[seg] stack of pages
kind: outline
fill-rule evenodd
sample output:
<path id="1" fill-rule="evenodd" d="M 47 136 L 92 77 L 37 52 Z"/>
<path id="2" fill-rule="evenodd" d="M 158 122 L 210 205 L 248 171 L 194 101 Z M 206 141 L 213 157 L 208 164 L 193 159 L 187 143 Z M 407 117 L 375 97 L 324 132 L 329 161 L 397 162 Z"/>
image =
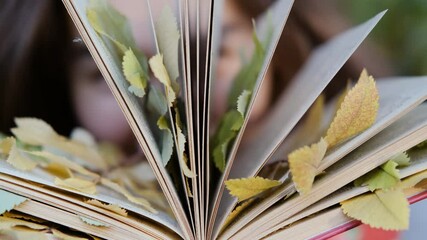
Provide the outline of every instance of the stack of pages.
<path id="1" fill-rule="evenodd" d="M 369 66 L 360 70 L 360 76 L 336 97 L 326 101 L 322 92 L 328 84 L 383 16 L 385 11 L 334 37 L 314 50 L 290 83 L 256 125 L 249 121 L 284 27 L 293 4 L 293 0 L 275 0 L 263 14 L 253 21 L 253 31 L 249 38 L 250 46 L 242 46 L 241 66 L 228 93 L 224 93 L 227 108 L 217 122 L 211 113 L 218 103 L 213 101 L 214 87 L 219 81 L 216 75 L 223 38 L 222 20 L 229 11 L 224 1 L 164 0 L 150 4 L 150 0 L 142 1 L 141 17 L 149 19 L 150 25 L 141 32 L 154 41 L 155 54 L 149 55 L 138 48 L 126 17 L 105 0 L 63 0 L 64 5 L 123 112 L 147 160 L 132 166 L 120 166 L 114 158 L 114 151 L 94 141 L 90 134 L 80 129 L 69 137 L 61 136 L 42 120 L 31 118 L 16 118 L 16 127 L 11 130 L 14 136 L 1 138 L 0 147 L 1 158 L 0 165 L 0 228 L 5 236 L 30 239 L 100 239 L 288 239 L 325 238 L 346 230 L 362 222 L 378 228 L 400 230 L 409 228 L 409 204 L 426 197 L 427 159 L 427 106 L 421 103 L 427 99 L 427 77 L 400 77 L 376 80 L 369 73 Z"/>

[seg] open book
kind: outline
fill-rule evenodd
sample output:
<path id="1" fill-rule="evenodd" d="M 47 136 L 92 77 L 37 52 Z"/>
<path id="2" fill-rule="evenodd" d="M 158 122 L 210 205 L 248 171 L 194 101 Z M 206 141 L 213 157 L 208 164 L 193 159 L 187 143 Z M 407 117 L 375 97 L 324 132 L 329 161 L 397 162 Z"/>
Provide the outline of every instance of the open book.
<path id="1" fill-rule="evenodd" d="M 221 47 L 224 43 L 222 21 L 227 13 L 227 3 L 219 1 L 141 1 L 141 18 L 148 19 L 147 28 L 142 31 L 152 41 L 154 54 L 144 53 L 135 41 L 127 18 L 111 5 L 108 0 L 63 0 L 65 6 L 128 121 L 152 170 L 143 162 L 133 166 L 120 167 L 112 163 L 113 152 L 104 151 L 86 132 L 79 132 L 68 138 L 59 135 L 42 120 L 28 118 L 16 119 L 17 128 L 12 129 L 14 137 L 3 138 L 0 143 L 2 158 L 6 161 L 0 161 L 0 195 L 6 200 L 1 203 L 3 229 L 28 236 L 65 238 L 69 237 L 117 239 L 298 239 L 329 236 L 354 226 L 354 219 L 385 229 L 407 229 L 409 214 L 408 204 L 425 196 L 427 159 L 427 107 L 421 103 L 427 99 L 427 77 L 400 77 L 374 80 L 366 70 L 336 98 L 324 103 L 323 90 L 383 16 L 385 11 L 336 36 L 315 49 L 287 87 L 255 126 L 248 121 L 254 110 L 277 45 L 293 4 L 293 0 L 276 0 L 253 23 L 248 46 L 242 46 L 240 67 L 229 92 L 224 94 L 226 111 L 214 122 L 213 110 L 218 102 L 213 100 L 214 84 L 222 84 L 217 75 Z M 158 183 L 152 183 L 152 174 Z"/>

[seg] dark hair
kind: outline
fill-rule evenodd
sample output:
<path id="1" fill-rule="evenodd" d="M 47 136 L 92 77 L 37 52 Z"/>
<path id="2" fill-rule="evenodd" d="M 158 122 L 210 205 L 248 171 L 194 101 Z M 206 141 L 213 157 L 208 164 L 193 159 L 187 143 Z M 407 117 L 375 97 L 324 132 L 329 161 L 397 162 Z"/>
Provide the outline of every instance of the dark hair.
<path id="1" fill-rule="evenodd" d="M 53 0 L 0 0 L 0 122 L 0 131 L 8 133 L 10 128 L 14 126 L 13 117 L 37 117 L 46 121 L 62 134 L 67 134 L 75 124 L 75 119 L 71 106 L 69 87 L 69 61 L 71 38 L 71 30 L 69 20 L 61 1 Z"/>

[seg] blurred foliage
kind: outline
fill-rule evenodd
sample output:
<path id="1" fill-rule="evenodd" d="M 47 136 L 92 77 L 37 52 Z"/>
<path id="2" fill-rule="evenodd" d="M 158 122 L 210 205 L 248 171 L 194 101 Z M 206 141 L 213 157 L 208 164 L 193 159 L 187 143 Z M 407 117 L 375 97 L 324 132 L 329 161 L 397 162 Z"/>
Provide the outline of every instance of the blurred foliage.
<path id="1" fill-rule="evenodd" d="M 395 64 L 395 72 L 399 74 L 414 75 L 427 75 L 427 0 L 421 0 L 342 0 L 337 2 L 340 6 L 349 16 L 354 22 L 361 22 L 371 17 L 382 10 L 388 9 L 388 11 L 376 28 L 372 35 L 378 44 L 382 46 L 388 55 Z"/>

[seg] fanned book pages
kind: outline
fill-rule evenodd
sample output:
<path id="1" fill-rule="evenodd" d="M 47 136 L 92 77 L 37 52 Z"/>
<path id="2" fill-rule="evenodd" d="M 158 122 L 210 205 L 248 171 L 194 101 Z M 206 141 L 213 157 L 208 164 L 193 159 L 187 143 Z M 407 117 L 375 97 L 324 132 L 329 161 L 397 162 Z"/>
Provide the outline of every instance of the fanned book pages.
<path id="1" fill-rule="evenodd" d="M 77 129 L 68 137 L 60 135 L 45 121 L 33 118 L 16 118 L 12 136 L 2 136 L 0 143 L 0 237 L 28 239 L 300 239 L 329 237 L 362 223 L 385 230 L 403 230 L 409 228 L 409 204 L 427 197 L 427 105 L 423 104 L 427 97 L 427 77 L 398 77 L 377 79 L 369 73 L 369 64 L 358 70 L 358 75 L 340 79 L 347 86 L 334 96 L 327 96 L 324 90 L 384 15 L 385 11 L 333 37 L 307 54 L 307 58 L 283 90 L 277 88 L 272 70 L 281 36 L 294 2 L 290 0 L 267 1 L 263 12 L 255 18 L 243 17 L 232 1 L 151 0 L 63 0 L 64 5 L 123 112 L 145 156 L 144 160 L 122 166 L 119 162 L 115 147 L 97 142 L 87 130 Z M 131 16 L 119 8 L 124 4 L 131 4 L 135 12 Z"/>

